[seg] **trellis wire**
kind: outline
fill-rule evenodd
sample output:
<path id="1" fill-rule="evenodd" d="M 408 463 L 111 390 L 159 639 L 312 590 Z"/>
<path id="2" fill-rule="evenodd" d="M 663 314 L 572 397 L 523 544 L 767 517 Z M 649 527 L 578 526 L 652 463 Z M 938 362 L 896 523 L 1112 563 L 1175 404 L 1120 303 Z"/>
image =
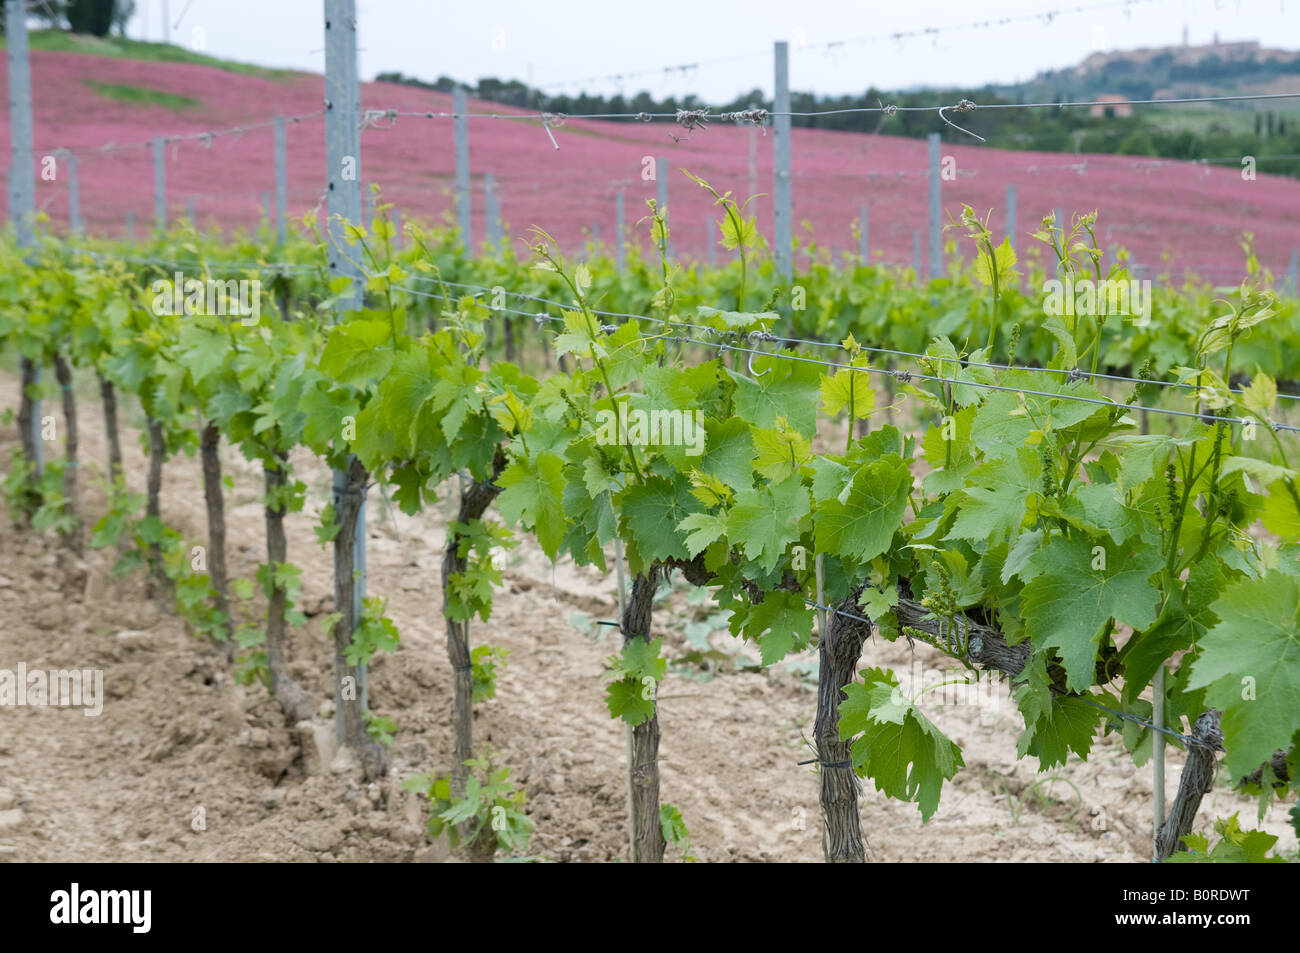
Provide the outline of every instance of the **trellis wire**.
<path id="1" fill-rule="evenodd" d="M 775 117 L 807 118 L 832 115 L 913 112 L 935 112 L 944 123 L 969 135 L 975 135 L 946 119 L 945 110 L 966 112 L 993 109 L 1068 108 L 1131 105 L 1168 105 L 1225 102 L 1267 101 L 1300 98 L 1300 92 L 1286 92 L 1202 97 L 1185 97 L 1103 101 L 1076 101 L 978 104 L 966 98 L 954 103 L 920 106 L 881 105 L 874 107 L 850 107 L 812 111 L 774 110 L 743 111 L 756 122 Z M 666 112 L 580 113 L 522 112 L 518 113 L 421 111 L 390 109 L 367 109 L 358 123 L 360 128 L 383 129 L 388 127 L 375 125 L 378 119 L 414 118 L 435 119 L 492 119 L 510 121 L 540 121 L 548 131 L 568 120 L 631 120 L 643 122 L 670 120 L 676 124 L 700 126 L 701 120 L 720 119 L 741 115 L 729 112 L 713 113 L 706 107 L 701 109 Z M 48 151 L 52 154 L 87 156 L 153 146 L 159 138 L 166 145 L 199 140 L 209 146 L 214 139 L 276 125 L 277 119 L 273 118 L 220 129 L 191 133 L 168 134 L 125 144 L 108 143 L 97 147 L 57 147 Z M 296 123 L 325 114 L 325 107 L 310 113 L 284 117 L 286 122 Z"/>
<path id="2" fill-rule="evenodd" d="M 1155 0 L 1110 0 L 1110 2 L 1061 8 L 1033 13 L 972 21 L 940 27 L 929 27 L 863 36 L 814 44 L 801 44 L 799 51 L 818 50 L 830 52 L 846 46 L 879 42 L 899 42 L 905 39 L 936 37 L 945 34 L 1039 20 L 1048 26 L 1058 17 L 1121 7 L 1126 10 L 1143 3 L 1155 2 Z M 713 65 L 766 55 L 766 51 L 755 51 L 694 62 L 543 84 L 534 88 L 541 90 L 608 81 L 622 83 L 637 76 L 669 75 L 676 73 L 686 74 L 704 65 Z"/>
<path id="3" fill-rule="evenodd" d="M 271 118 L 224 128 L 191 133 L 175 133 L 151 137 L 144 140 L 121 143 L 110 142 L 96 147 L 58 147 L 48 150 L 49 154 L 84 157 L 142 148 L 152 148 L 160 138 L 165 146 L 190 141 L 200 141 L 209 147 L 214 140 L 227 136 L 237 136 L 256 129 L 273 127 L 280 121 L 294 124 L 326 114 L 327 109 L 323 107 L 317 110 L 303 114 Z"/>
<path id="4" fill-rule="evenodd" d="M 1041 373 L 1062 374 L 1072 378 L 1093 378 L 1146 385 L 1198 389 L 1202 386 L 1187 382 L 1148 379 L 1075 369 L 1034 367 L 962 360 L 960 364 L 1006 371 L 1024 371 Z M 593 315 L 649 321 L 711 332 L 717 330 L 711 327 L 649 316 L 587 308 Z M 893 349 L 860 345 L 861 350 L 919 361 L 952 361 L 953 359 Z M 777 342 L 829 348 L 841 348 L 837 343 L 772 335 L 763 339 Z M 571 310 L 578 307 L 528 293 L 504 291 L 506 295 Z M 495 289 L 471 284 L 443 281 L 449 287 L 460 287 L 489 292 Z M 1300 400 L 1300 395 L 1278 394 L 1278 400 Z M 416 276 L 412 279 L 436 283 L 437 279 Z M 1233 393 L 1245 393 L 1242 389 L 1228 388 Z M 971 382 L 953 381 L 958 384 L 980 385 Z M 1189 412 L 1189 416 L 1206 416 Z"/>
<path id="5" fill-rule="evenodd" d="M 781 354 L 743 347 L 737 344 L 705 341 L 693 338 L 673 338 L 683 342 L 734 350 L 761 356 L 781 357 L 855 371 L 886 374 L 899 379 L 915 378 L 929 381 L 976 387 L 1086 403 L 1200 419 L 1210 418 L 1209 414 L 1132 404 L 1120 404 L 1109 400 L 1011 387 L 976 381 L 964 381 L 909 371 L 901 372 L 886 368 L 860 367 L 794 355 Z M 1095 378 L 1146 385 L 1197 389 L 1198 385 L 1186 382 L 1154 380 L 1073 369 L 1032 367 L 960 360 L 960 364 L 1000 370 L 1060 374 L 1076 379 Z M 602 310 L 588 307 L 593 315 L 651 322 L 717 334 L 717 329 L 708 326 L 638 314 Z M 302 271 L 316 270 L 316 266 L 291 263 L 194 263 L 196 267 L 227 267 L 233 269 L 279 271 L 297 270 Z M 889 355 L 920 362 L 950 362 L 954 359 L 899 350 L 860 345 L 863 351 Z M 83 249 L 74 250 L 99 258 L 116 258 L 139 263 L 174 266 L 187 264 L 165 259 L 110 255 Z M 763 339 L 772 342 L 822 347 L 841 347 L 833 343 L 775 335 L 765 332 Z M 577 306 L 522 292 L 503 291 L 508 296 L 575 311 Z M 491 293 L 495 288 L 413 275 L 414 280 Z M 538 312 L 493 307 L 494 311 L 538 319 Z M 449 300 L 445 297 L 402 286 L 401 291 L 420 297 Z M 1269 421 L 1274 430 L 1300 432 L 1300 427 Z M 1249 418 L 1225 418 L 1212 418 L 1244 425 Z M 1300 395 L 1278 394 L 1278 400 L 1300 400 Z M 547 321 L 562 322 L 561 318 L 545 316 Z M 1244 393 L 1242 389 L 1228 388 L 1233 393 Z"/>
<path id="6" fill-rule="evenodd" d="M 871 367 L 860 367 L 787 353 L 765 351 L 746 347 L 735 343 L 663 334 L 649 338 L 641 337 L 642 341 L 670 341 L 714 348 L 722 352 L 729 350 L 755 355 L 797 361 L 862 373 L 883 374 L 905 383 L 915 379 L 958 386 L 963 386 L 1084 403 L 1100 406 L 1196 419 L 1205 422 L 1210 421 L 1246 425 L 1252 418 L 1216 417 L 1210 414 L 1126 403 L 1063 393 L 1048 392 L 977 381 L 965 381 L 952 378 L 930 375 L 917 371 L 902 371 Z M 503 307 L 490 309 L 496 312 L 533 318 L 539 322 L 546 321 L 562 323 L 563 319 L 541 313 Z M 635 320 L 645 320 L 673 327 L 701 327 L 648 316 L 633 316 Z M 1278 431 L 1300 432 L 1300 427 L 1268 420 L 1267 425 Z M 402 288 L 407 293 L 422 297 L 449 300 L 446 296 Z M 908 355 L 917 359 L 947 361 L 953 359 Z M 779 341 L 784 339 L 762 332 L 767 340 Z M 617 330 L 617 326 L 605 325 L 601 330 L 610 331 Z M 719 333 L 715 328 L 704 328 L 708 333 Z M 560 304 L 559 307 L 576 310 L 570 306 Z M 1025 370 L 1046 370 L 1039 368 L 1021 368 Z"/>
<path id="7" fill-rule="evenodd" d="M 183 262 L 166 259 L 117 255 L 73 247 L 74 252 L 101 259 L 118 259 L 135 263 L 215 269 L 302 272 L 318 270 L 318 266 L 303 263 Z M 1140 378 L 1079 369 L 1051 368 L 972 361 L 957 359 L 963 365 L 1006 371 L 1018 371 L 1064 375 L 1071 378 L 1101 379 L 1149 386 L 1199 389 L 1203 386 L 1188 382 Z M 1081 401 L 1102 405 L 1115 406 L 1115 402 L 1090 398 L 1020 389 L 913 373 L 914 377 L 966 386 L 985 387 L 1042 396 Z M 713 327 L 634 313 L 611 311 L 587 307 L 593 315 L 659 323 L 711 333 L 718 333 Z M 862 351 L 928 362 L 951 362 L 951 358 L 859 344 Z M 762 339 L 774 342 L 826 348 L 841 348 L 837 343 L 768 334 Z M 411 280 L 474 290 L 481 293 L 492 293 L 496 288 L 423 276 L 411 276 Z M 503 290 L 506 296 L 575 311 L 578 307 L 538 295 Z M 1134 404 L 1131 409 L 1201 418 L 1208 414 L 1147 407 Z M 837 363 L 814 361 L 831 367 L 894 374 L 899 373 L 883 368 L 860 368 Z M 491 310 L 535 318 L 536 313 L 515 309 L 495 308 Z M 403 291 L 414 295 L 446 300 L 444 296 L 425 293 L 403 287 Z M 722 346 L 759 355 L 772 353 L 728 344 Z M 1300 400 L 1300 395 L 1278 393 L 1277 400 Z M 1279 424 L 1275 428 L 1300 431 L 1300 428 Z M 1221 418 L 1231 423 L 1243 423 L 1246 419 Z M 1228 388 L 1231 393 L 1245 393 L 1242 388 Z M 710 344 L 692 339 L 692 343 Z"/>

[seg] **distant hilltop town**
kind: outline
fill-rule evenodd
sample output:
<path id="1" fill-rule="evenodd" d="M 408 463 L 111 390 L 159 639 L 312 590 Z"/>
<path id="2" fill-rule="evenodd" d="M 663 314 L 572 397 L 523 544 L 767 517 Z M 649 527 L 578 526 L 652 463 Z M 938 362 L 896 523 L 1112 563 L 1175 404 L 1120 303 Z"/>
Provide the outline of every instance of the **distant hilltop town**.
<path id="1" fill-rule="evenodd" d="M 1080 74 L 1102 73 L 1122 61 L 1135 66 L 1184 67 L 1195 67 L 1214 60 L 1224 63 L 1245 64 L 1294 64 L 1300 67 L 1300 51 L 1263 48 L 1257 40 L 1220 42 L 1217 37 L 1212 43 L 1198 46 L 1188 45 L 1151 48 L 1113 52 L 1096 52 L 1087 57 L 1075 68 Z"/>
<path id="2" fill-rule="evenodd" d="M 1300 79 L 1300 51 L 1263 47 L 1258 40 L 1223 42 L 1216 36 L 1210 44 L 1195 45 L 1188 43 L 1163 47 L 1091 52 L 1075 66 L 1045 72 L 1024 83 L 995 87 L 1002 95 L 1111 99 L 1151 98 L 1266 93 L 1293 90 Z M 1126 116 L 1132 114 L 1122 106 L 1100 107 L 1108 116 Z M 1266 107 L 1283 113 L 1295 110 L 1292 104 L 1276 103 Z M 1122 44 L 1120 36 L 1096 37 L 1103 45 Z"/>

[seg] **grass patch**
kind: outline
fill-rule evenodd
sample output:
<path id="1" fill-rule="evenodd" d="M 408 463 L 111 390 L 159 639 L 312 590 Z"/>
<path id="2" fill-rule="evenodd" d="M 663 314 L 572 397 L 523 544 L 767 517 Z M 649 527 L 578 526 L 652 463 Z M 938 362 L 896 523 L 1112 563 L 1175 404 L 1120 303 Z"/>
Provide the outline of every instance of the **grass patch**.
<path id="1" fill-rule="evenodd" d="M 185 63 L 212 67 L 228 72 L 281 82 L 285 82 L 297 75 L 294 70 L 272 69 L 216 58 L 175 45 L 111 36 L 103 38 L 48 29 L 31 32 L 28 37 L 31 50 L 78 53 L 144 61 Z M 4 46 L 3 38 L 0 38 L 0 49 Z"/>
<path id="2" fill-rule="evenodd" d="M 115 101 L 139 105 L 151 105 L 174 109 L 183 109 L 199 106 L 200 102 L 194 98 L 143 87 L 108 83 L 88 79 L 83 81 L 86 86 L 105 98 Z"/>

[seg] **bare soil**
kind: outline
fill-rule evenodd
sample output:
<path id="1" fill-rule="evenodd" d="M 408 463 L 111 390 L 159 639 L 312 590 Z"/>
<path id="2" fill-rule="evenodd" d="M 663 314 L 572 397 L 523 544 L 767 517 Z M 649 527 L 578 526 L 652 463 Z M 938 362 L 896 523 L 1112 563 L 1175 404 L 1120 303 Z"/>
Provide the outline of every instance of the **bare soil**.
<path id="1" fill-rule="evenodd" d="M 288 518 L 289 559 L 304 568 L 300 606 L 310 619 L 291 636 L 295 677 L 323 703 L 313 729 L 290 726 L 262 685 L 240 686 L 220 650 L 189 634 L 179 620 L 146 598 L 143 578 L 109 579 L 114 553 L 90 551 L 78 559 L 54 539 L 0 520 L 0 669 L 102 668 L 106 697 L 98 718 L 76 709 L 0 708 L 0 859 L 23 861 L 442 861 L 449 853 L 425 838 L 426 805 L 397 785 L 413 773 L 451 768 L 451 669 L 447 658 L 438 572 L 445 531 L 443 506 L 409 519 L 372 491 L 368 515 L 368 592 L 385 597 L 403 642 L 396 654 L 373 661 L 370 707 L 398 723 L 389 779 L 366 786 L 346 764 L 321 762 L 331 732 L 332 653 L 320 620 L 332 610 L 331 555 L 317 544 L 311 527 L 329 492 L 329 472 L 319 461 L 298 452 L 291 463 L 310 489 L 307 509 Z M 511 558 L 490 624 L 474 624 L 470 637 L 511 651 L 494 699 L 476 707 L 475 743 L 488 743 L 528 792 L 528 810 L 537 826 L 531 854 L 559 861 L 613 861 L 626 854 L 625 731 L 603 707 L 605 658 L 617 648 L 615 630 L 589 623 L 615 617 L 614 579 L 564 562 L 553 568 L 527 539 Z M 966 766 L 946 789 L 937 814 L 923 825 L 916 805 L 887 800 L 866 783 L 861 808 L 869 859 L 877 861 L 1145 861 L 1150 855 L 1151 770 L 1135 768 L 1115 735 L 1096 742 L 1089 758 L 1040 775 L 1035 762 L 1014 759 L 1021 720 L 1003 685 L 995 684 L 982 703 L 943 704 L 939 691 L 926 697 L 932 720 L 962 747 Z M 816 775 L 806 760 L 816 699 L 808 656 L 762 671 L 724 627 L 708 636 L 712 657 L 674 664 L 661 690 L 662 799 L 679 807 L 691 831 L 693 852 L 703 861 L 821 861 Z M 251 578 L 265 554 L 260 468 L 223 445 L 223 466 L 236 485 L 226 492 L 230 573 Z M 162 516 L 198 546 L 207 534 L 200 463 L 182 455 L 165 466 Z M 861 663 L 894 667 L 911 693 L 955 674 L 931 648 L 871 640 Z M 79 400 L 84 508 L 92 522 L 104 512 L 105 443 L 99 401 Z M 675 660 L 696 649 L 681 623 L 708 617 L 712 603 L 689 604 L 681 585 L 656 607 L 655 630 Z M 1241 810 L 1243 825 L 1254 826 L 1255 802 L 1229 793 L 1222 781 L 1202 807 L 1196 829 L 1208 831 L 1215 817 Z M 142 492 L 145 469 L 137 418 L 122 420 L 128 482 Z M 1294 844 L 1283 812 L 1274 807 L 1262 826 Z M 3 407 L 19 403 L 15 376 L 0 377 Z M 1184 755 L 1170 750 L 1167 789 L 1175 793 Z M 0 431 L 0 454 L 6 461 L 18 440 L 12 423 Z"/>

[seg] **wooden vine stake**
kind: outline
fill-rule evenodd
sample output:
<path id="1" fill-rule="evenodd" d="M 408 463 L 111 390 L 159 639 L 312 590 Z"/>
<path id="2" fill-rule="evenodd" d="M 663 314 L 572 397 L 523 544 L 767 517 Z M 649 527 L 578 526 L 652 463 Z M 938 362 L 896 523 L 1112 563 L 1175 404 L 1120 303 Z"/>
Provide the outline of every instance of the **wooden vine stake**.
<path id="1" fill-rule="evenodd" d="M 9 120 L 12 162 L 9 167 L 9 218 L 14 227 L 18 247 L 26 249 L 35 245 L 35 182 L 33 152 L 33 126 L 26 18 L 26 4 L 21 0 L 5 0 L 6 53 L 10 112 Z M 27 356 L 21 356 L 21 398 L 18 419 L 24 457 L 33 476 L 40 476 L 43 471 L 42 446 L 40 437 L 41 405 L 39 394 L 39 366 Z M 39 506 L 39 498 L 33 491 L 26 502 L 29 513 Z"/>

